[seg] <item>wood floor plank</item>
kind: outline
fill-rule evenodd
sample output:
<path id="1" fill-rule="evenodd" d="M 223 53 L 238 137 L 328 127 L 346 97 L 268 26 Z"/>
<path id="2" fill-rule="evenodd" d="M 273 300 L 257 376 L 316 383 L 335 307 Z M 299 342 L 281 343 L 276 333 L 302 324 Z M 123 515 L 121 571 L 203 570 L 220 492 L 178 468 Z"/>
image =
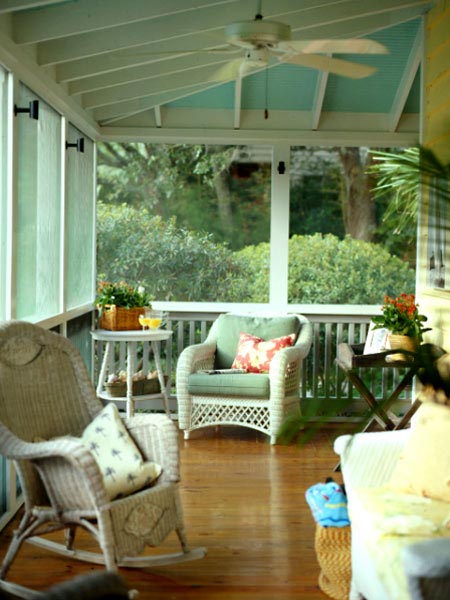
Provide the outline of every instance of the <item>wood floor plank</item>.
<path id="1" fill-rule="evenodd" d="M 184 564 L 160 567 L 151 570 L 121 569 L 121 573 L 131 587 L 140 591 L 139 600 L 299 600 L 317 600 L 327 598 L 319 589 L 317 583 L 319 570 L 314 551 L 315 524 L 304 498 L 305 489 L 331 475 L 339 482 L 341 474 L 332 472 L 337 459 L 332 450 L 333 440 L 343 431 L 334 425 L 322 428 L 310 441 L 300 446 L 269 446 L 267 436 L 243 428 L 225 427 L 199 431 L 188 442 L 180 438 L 182 474 L 181 492 L 188 540 L 191 546 L 207 546 L 206 558 Z M 25 544 L 7 579 L 41 590 L 73 576 L 99 569 L 99 567 L 65 559 L 42 549 Z M 0 554 L 3 559 L 13 528 L 14 522 L 0 535 Z M 158 551 L 171 552 L 179 549 L 176 536 L 172 534 Z M 96 545 L 87 534 L 81 534 L 79 540 L 85 549 L 96 551 Z"/>

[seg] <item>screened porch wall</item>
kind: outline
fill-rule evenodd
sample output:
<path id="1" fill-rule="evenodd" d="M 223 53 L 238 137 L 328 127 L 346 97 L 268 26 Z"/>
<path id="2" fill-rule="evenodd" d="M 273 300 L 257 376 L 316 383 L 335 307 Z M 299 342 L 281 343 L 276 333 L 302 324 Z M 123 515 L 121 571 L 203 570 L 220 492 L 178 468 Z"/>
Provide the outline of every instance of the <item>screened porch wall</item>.
<path id="1" fill-rule="evenodd" d="M 92 301 L 95 290 L 95 143 L 68 122 L 63 114 L 59 113 L 12 74 L 0 67 L 0 320 L 19 319 L 37 323 L 69 338 L 78 347 L 92 373 L 92 348 L 90 332 L 92 325 Z M 0 528 L 5 525 L 21 504 L 20 486 L 11 463 L 0 457 Z M 29 114 L 20 112 L 14 117 L 14 106 L 27 109 L 36 99 L 39 103 L 39 119 L 30 118 Z M 74 142 L 84 136 L 84 154 L 72 147 L 66 148 L 66 142 Z"/>

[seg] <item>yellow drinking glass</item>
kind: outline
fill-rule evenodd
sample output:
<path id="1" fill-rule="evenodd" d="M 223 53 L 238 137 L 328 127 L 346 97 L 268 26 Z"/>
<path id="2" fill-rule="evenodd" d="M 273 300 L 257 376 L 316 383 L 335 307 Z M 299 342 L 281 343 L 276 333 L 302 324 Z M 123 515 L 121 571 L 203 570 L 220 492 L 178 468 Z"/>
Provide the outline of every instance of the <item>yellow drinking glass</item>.
<path id="1" fill-rule="evenodd" d="M 138 320 L 143 330 L 151 328 L 150 327 L 151 320 L 150 313 L 152 312 L 151 309 L 145 309 L 145 312 L 139 316 Z"/>
<path id="2" fill-rule="evenodd" d="M 150 330 L 155 330 L 159 328 L 161 326 L 163 318 L 163 314 L 162 311 L 150 310 L 151 311 L 146 311 L 146 318 L 148 321 L 148 326 Z"/>

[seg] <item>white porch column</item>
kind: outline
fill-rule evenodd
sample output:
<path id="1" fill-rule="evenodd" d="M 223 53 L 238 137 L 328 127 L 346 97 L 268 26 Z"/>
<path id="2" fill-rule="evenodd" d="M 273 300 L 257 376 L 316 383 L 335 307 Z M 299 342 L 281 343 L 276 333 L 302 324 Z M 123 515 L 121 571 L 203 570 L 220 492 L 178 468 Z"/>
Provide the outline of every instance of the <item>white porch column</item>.
<path id="1" fill-rule="evenodd" d="M 275 144 L 273 148 L 272 170 L 270 243 L 270 305 L 282 308 L 287 305 L 288 289 L 288 251 L 289 229 L 289 199 L 290 183 L 289 179 L 290 149 L 290 144 Z M 280 163 L 284 163 L 284 173 L 279 172 Z"/>

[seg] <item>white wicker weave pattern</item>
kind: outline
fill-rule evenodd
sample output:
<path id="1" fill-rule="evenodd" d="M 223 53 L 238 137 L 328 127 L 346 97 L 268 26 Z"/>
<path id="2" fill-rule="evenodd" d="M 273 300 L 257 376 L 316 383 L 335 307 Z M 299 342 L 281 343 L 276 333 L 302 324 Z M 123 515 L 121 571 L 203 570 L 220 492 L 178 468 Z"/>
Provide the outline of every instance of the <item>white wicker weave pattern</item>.
<path id="1" fill-rule="evenodd" d="M 189 550 L 186 540 L 178 488 L 179 474 L 179 456 L 178 433 L 172 421 L 163 415 L 140 415 L 124 421 L 145 460 L 160 463 L 164 471 L 156 484 L 123 498 L 109 502 L 98 466 L 92 454 L 78 438 L 82 430 L 102 408 L 82 359 L 75 347 L 66 339 L 29 323 L 14 321 L 0 325 L 0 453 L 15 461 L 25 499 L 25 514 L 14 535 L 0 571 L 0 588 L 22 597 L 30 597 L 30 589 L 4 580 L 25 539 L 68 556 L 106 565 L 107 570 L 115 570 L 122 564 L 133 566 L 151 566 L 184 561 L 202 557 L 205 549 Z M 178 534 L 182 551 L 177 554 L 137 557 L 145 547 L 159 545 L 173 529 Z M 87 529 L 99 543 L 101 554 L 75 550 L 75 530 L 79 525 Z M 59 529 L 65 530 L 67 544 L 63 546 L 38 536 Z M 33 442 L 37 439 L 50 440 Z"/>
<path id="2" fill-rule="evenodd" d="M 190 374 L 199 370 L 213 367 L 216 348 L 217 332 L 216 323 L 212 326 L 205 343 L 191 346 L 185 349 L 180 356 L 177 367 L 177 389 L 179 420 L 179 426 L 184 432 L 185 439 L 189 439 L 189 434 L 193 430 L 209 426 L 232 424 L 253 428 L 269 435 L 272 444 L 276 443 L 277 434 L 286 416 L 293 413 L 300 415 L 300 406 L 298 394 L 302 362 L 309 352 L 312 340 L 312 327 L 308 320 L 301 315 L 296 315 L 300 326 L 300 331 L 294 346 L 280 350 L 275 356 L 271 363 L 269 375 L 270 383 L 270 399 L 264 398 L 236 397 L 213 395 L 190 395 L 188 389 L 188 379 Z"/>

